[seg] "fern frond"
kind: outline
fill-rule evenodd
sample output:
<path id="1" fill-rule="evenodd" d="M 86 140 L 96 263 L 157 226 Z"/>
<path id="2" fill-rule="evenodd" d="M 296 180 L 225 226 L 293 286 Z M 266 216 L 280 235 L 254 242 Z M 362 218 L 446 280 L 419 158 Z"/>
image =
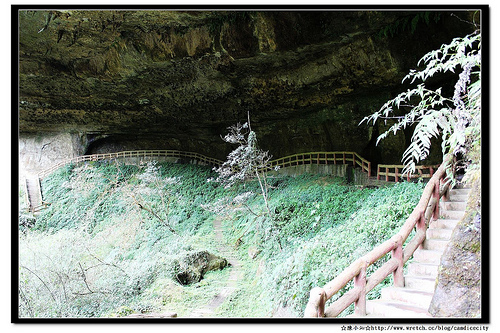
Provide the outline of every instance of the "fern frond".
<path id="1" fill-rule="evenodd" d="M 477 152 L 481 139 L 481 35 L 477 32 L 465 37 L 453 39 L 451 43 L 442 45 L 438 50 L 431 51 L 422 57 L 418 63 L 424 66 L 423 70 L 412 70 L 403 78 L 403 82 L 408 81 L 412 83 L 419 81 L 423 82 L 413 88 L 399 94 L 394 98 L 386 102 L 378 111 L 363 119 L 360 123 L 380 120 L 397 119 L 384 133 L 377 138 L 377 144 L 391 133 L 395 133 L 416 123 L 410 145 L 403 154 L 402 159 L 405 166 L 403 173 L 414 173 L 416 163 L 428 157 L 432 143 L 432 138 L 441 137 L 443 156 L 450 153 L 467 155 L 468 150 L 472 148 Z M 426 88 L 424 84 L 427 79 L 444 72 L 459 73 L 459 79 L 455 84 L 453 97 L 443 97 L 442 89 L 430 90 Z M 403 25 L 417 26 L 419 19 L 429 23 L 429 17 L 416 15 L 411 21 L 403 21 Z M 406 110 L 403 116 L 392 116 Z"/>

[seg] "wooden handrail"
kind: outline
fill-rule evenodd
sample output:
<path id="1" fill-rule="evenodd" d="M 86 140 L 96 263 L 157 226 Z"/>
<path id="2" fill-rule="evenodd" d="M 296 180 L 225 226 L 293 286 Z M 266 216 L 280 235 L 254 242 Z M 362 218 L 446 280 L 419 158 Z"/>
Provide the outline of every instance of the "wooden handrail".
<path id="1" fill-rule="evenodd" d="M 224 162 L 198 153 L 175 150 L 141 150 L 139 151 L 125 151 L 113 153 L 106 153 L 80 156 L 63 160 L 42 171 L 38 174 L 39 178 L 43 178 L 52 172 L 61 167 L 68 164 L 90 161 L 98 161 L 108 159 L 143 157 L 165 157 L 192 158 L 210 165 L 219 166 Z M 367 173 L 371 178 L 371 162 L 365 159 L 355 152 L 339 151 L 341 152 L 313 152 L 296 154 L 283 157 L 270 161 L 269 164 L 271 170 L 277 167 L 281 168 L 300 165 L 311 164 L 347 164 L 355 167 L 359 166 L 363 172 Z M 401 175 L 399 171 L 403 169 L 404 165 L 393 165 L 379 164 L 377 170 L 377 180 L 380 180 L 382 176 L 387 181 L 391 180 L 398 182 Z M 417 174 L 405 176 L 408 181 L 412 178 L 430 178 L 439 165 L 433 166 L 416 166 Z M 394 172 L 389 171 L 394 168 Z M 429 173 L 424 172 L 429 169 Z"/>
<path id="2" fill-rule="evenodd" d="M 97 161 L 110 159 L 146 157 L 166 157 L 189 158 L 195 159 L 208 164 L 217 166 L 222 164 L 223 162 L 217 159 L 205 156 L 204 155 L 192 152 L 186 152 L 175 150 L 144 150 L 140 151 L 125 151 L 113 153 L 107 153 L 88 155 L 84 155 L 64 160 L 42 171 L 38 174 L 39 178 L 43 178 L 60 167 L 70 164 L 91 161 Z"/>
<path id="3" fill-rule="evenodd" d="M 381 177 L 385 177 L 385 181 L 390 181 L 389 177 L 393 177 L 394 182 L 399 182 L 400 177 L 403 178 L 402 171 L 405 165 L 393 165 L 379 164 L 377 168 L 377 180 L 380 180 Z M 426 166 L 423 165 L 419 166 L 415 166 L 415 173 L 410 175 L 409 173 L 405 176 L 408 182 L 409 180 L 415 178 L 430 178 L 434 175 L 434 171 L 438 169 L 439 165 Z M 390 170 L 393 169 L 393 172 Z"/>
<path id="4" fill-rule="evenodd" d="M 393 273 L 395 286 L 404 287 L 403 266 L 425 239 L 427 226 L 431 218 L 437 219 L 439 215 L 439 199 L 448 193 L 450 181 L 446 181 L 446 169 L 451 160 L 451 156 L 446 156 L 445 160 L 433 175 L 425 187 L 421 199 L 401 228 L 398 233 L 363 256 L 355 261 L 334 279 L 326 284 L 323 288 L 314 287 L 315 293 L 319 291 L 326 293 L 326 300 L 321 300 L 311 297 L 307 306 L 319 309 L 315 313 L 306 310 L 304 317 L 317 317 L 318 313 L 323 313 L 327 317 L 336 317 L 351 304 L 355 302 L 355 313 L 362 316 L 367 314 L 364 306 L 366 294 L 386 278 L 389 274 Z M 354 287 L 339 298 L 325 310 L 324 303 L 334 295 L 351 280 L 354 280 Z M 392 253 L 392 258 L 376 270 L 370 277 L 366 277 L 366 269 L 388 253 Z M 403 250 L 403 245 L 414 228 L 416 228 L 416 233 Z"/>
<path id="5" fill-rule="evenodd" d="M 210 165 L 219 166 L 223 163 L 223 161 L 192 152 L 187 152 L 176 150 L 143 150 L 139 151 L 125 151 L 113 153 L 107 153 L 88 155 L 84 155 L 67 159 L 55 164 L 48 168 L 42 171 L 38 174 L 39 178 L 43 178 L 60 167 L 70 164 L 88 161 L 97 161 L 109 159 L 143 157 L 167 157 L 192 158 Z M 270 169 L 278 167 L 281 168 L 299 165 L 312 164 L 350 164 L 354 166 L 360 166 L 363 172 L 366 172 L 370 177 L 371 173 L 371 162 L 365 159 L 355 152 L 313 152 L 292 155 L 269 161 Z"/>
<path id="6" fill-rule="evenodd" d="M 269 162 L 271 168 L 277 167 L 281 168 L 299 165 L 312 164 L 322 165 L 331 164 L 350 164 L 354 166 L 360 166 L 362 170 L 371 176 L 371 162 L 365 159 L 355 152 L 346 152 L 342 151 L 340 152 L 313 152 L 296 154 L 276 159 Z"/>

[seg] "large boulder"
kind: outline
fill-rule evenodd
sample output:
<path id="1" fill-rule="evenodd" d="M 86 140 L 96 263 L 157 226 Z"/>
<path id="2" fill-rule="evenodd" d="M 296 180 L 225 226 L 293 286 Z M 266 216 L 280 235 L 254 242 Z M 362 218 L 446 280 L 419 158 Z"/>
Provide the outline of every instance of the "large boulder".
<path id="1" fill-rule="evenodd" d="M 186 285 L 198 282 L 201 280 L 206 272 L 211 271 L 220 270 L 224 268 L 228 265 L 228 261 L 224 258 L 217 256 L 206 251 L 196 251 L 192 252 L 189 252 L 179 260 L 175 261 L 175 277 L 181 284 Z"/>

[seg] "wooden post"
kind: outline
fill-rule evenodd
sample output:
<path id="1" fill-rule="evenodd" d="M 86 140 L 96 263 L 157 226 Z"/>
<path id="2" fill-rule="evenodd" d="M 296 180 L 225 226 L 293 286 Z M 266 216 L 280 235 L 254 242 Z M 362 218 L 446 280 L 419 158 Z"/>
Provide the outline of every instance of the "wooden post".
<path id="1" fill-rule="evenodd" d="M 444 202 L 449 200 L 449 186 L 448 189 L 444 192 L 442 197 Z M 440 179 L 439 184 L 440 186 L 444 186 L 445 182 L 446 184 L 447 177 Z"/>
<path id="2" fill-rule="evenodd" d="M 354 288 L 360 288 L 359 297 L 355 303 L 355 315 L 360 316 L 366 316 L 366 271 L 367 263 L 365 262 L 361 268 L 360 272 L 359 273 L 355 278 L 354 276 Z"/>
<path id="3" fill-rule="evenodd" d="M 371 162 L 368 162 L 367 166 L 368 168 L 368 177 L 371 177 Z"/>
<path id="4" fill-rule="evenodd" d="M 398 266 L 394 272 L 393 273 L 394 286 L 397 287 L 404 287 L 404 279 L 403 264 L 404 266 L 403 256 L 402 241 L 400 240 L 399 239 L 395 245 L 395 247 L 392 251 L 392 258 L 396 260 L 398 262 Z"/>
<path id="5" fill-rule="evenodd" d="M 377 180 L 380 180 L 380 165 L 378 165 L 377 168 Z"/>
<path id="6" fill-rule="evenodd" d="M 425 209 L 421 212 L 418 222 L 417 220 L 416 227 L 417 231 L 419 230 L 423 230 L 424 234 L 426 231 L 425 212 Z M 423 243 L 421 243 L 418 248 L 421 249 L 423 249 Z"/>
<path id="7" fill-rule="evenodd" d="M 439 217 L 439 207 L 440 193 L 439 195 L 440 190 L 439 187 L 440 181 L 438 181 L 435 183 L 434 190 L 432 196 L 432 197 L 436 199 L 436 203 L 432 218 L 434 219 L 432 220 L 437 220 Z"/>
<path id="8" fill-rule="evenodd" d="M 390 168 L 386 167 L 386 182 L 390 181 L 389 180 L 389 177 L 388 172 L 389 174 L 389 169 Z"/>
<path id="9" fill-rule="evenodd" d="M 304 312 L 304 318 L 321 318 L 325 316 L 325 305 L 327 298 L 326 293 L 324 289 L 319 287 L 315 287 L 310 291 L 310 295 L 308 303 Z"/>
<path id="10" fill-rule="evenodd" d="M 395 167 L 395 181 L 396 183 L 399 182 L 398 177 L 398 167 Z"/>
<path id="11" fill-rule="evenodd" d="M 343 164 L 346 164 L 346 161 L 345 152 L 343 152 Z"/>

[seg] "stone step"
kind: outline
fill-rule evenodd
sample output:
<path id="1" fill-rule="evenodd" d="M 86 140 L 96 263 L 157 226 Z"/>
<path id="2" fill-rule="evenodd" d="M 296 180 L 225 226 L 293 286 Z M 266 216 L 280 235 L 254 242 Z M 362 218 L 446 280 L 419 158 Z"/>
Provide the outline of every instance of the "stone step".
<path id="1" fill-rule="evenodd" d="M 428 308 L 433 297 L 433 293 L 406 288 L 394 287 L 388 287 L 381 290 L 381 299 L 387 301 L 396 301 L 417 306 L 423 308 Z"/>
<path id="2" fill-rule="evenodd" d="M 471 189 L 469 188 L 453 188 L 455 189 L 451 189 L 449 192 L 450 197 L 455 196 L 468 196 L 470 192 Z"/>
<path id="3" fill-rule="evenodd" d="M 470 189 L 451 189 L 449 193 L 449 202 L 467 202 L 469 193 L 470 193 Z"/>
<path id="4" fill-rule="evenodd" d="M 442 229 L 432 228 L 434 229 L 429 228 L 426 232 L 426 238 L 429 239 L 449 240 L 450 240 L 453 230 L 451 229 Z"/>
<path id="5" fill-rule="evenodd" d="M 414 252 L 413 256 L 414 260 L 420 263 L 430 264 L 434 264 L 439 265 L 442 253 L 442 251 L 429 250 L 423 249 L 418 249 Z"/>
<path id="6" fill-rule="evenodd" d="M 453 195 L 455 196 L 450 196 L 447 202 L 467 202 L 468 198 L 468 195 Z"/>
<path id="7" fill-rule="evenodd" d="M 431 250 L 443 252 L 448 244 L 449 242 L 448 240 L 438 239 L 425 239 L 423 243 L 423 248 L 426 250 Z"/>
<path id="8" fill-rule="evenodd" d="M 432 277 L 424 276 L 410 275 L 406 275 L 405 278 L 405 287 L 411 289 L 428 292 L 433 293 L 434 293 L 435 288 L 436 284 L 436 278 Z"/>
<path id="9" fill-rule="evenodd" d="M 436 278 L 438 274 L 438 269 L 439 265 L 435 264 L 430 264 L 418 262 L 412 262 L 408 264 L 408 274 L 414 276 L 424 276 L 434 278 Z"/>
<path id="10" fill-rule="evenodd" d="M 38 207 L 42 205 L 42 203 L 39 192 L 38 185 L 38 179 L 32 178 L 27 178 L 26 181 L 27 190 L 30 203 L 31 207 L 34 208 Z"/>
<path id="11" fill-rule="evenodd" d="M 436 220 L 431 222 L 429 226 L 429 229 L 448 229 L 453 230 L 456 226 L 458 224 L 459 220 L 453 219 L 438 219 Z"/>
<path id="12" fill-rule="evenodd" d="M 440 216 L 443 219 L 447 219 L 460 220 L 462 219 L 464 215 L 464 211 L 458 211 L 444 210 L 440 212 Z"/>
<path id="13" fill-rule="evenodd" d="M 466 208 L 467 203 L 466 202 L 458 201 L 446 201 L 448 202 L 443 202 L 442 205 L 443 210 L 452 211 L 460 211 L 464 212 Z"/>
<path id="14" fill-rule="evenodd" d="M 430 315 L 427 310 L 427 309 L 412 305 L 401 302 L 393 301 L 375 300 L 367 301 L 366 306 L 367 314 L 371 317 L 376 317 L 405 318 L 426 317 L 430 317 Z"/>

